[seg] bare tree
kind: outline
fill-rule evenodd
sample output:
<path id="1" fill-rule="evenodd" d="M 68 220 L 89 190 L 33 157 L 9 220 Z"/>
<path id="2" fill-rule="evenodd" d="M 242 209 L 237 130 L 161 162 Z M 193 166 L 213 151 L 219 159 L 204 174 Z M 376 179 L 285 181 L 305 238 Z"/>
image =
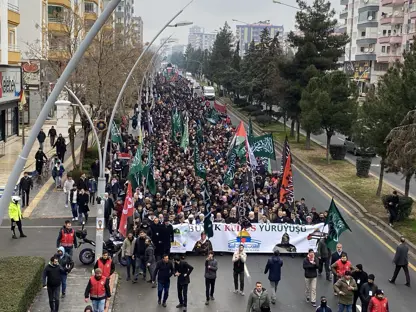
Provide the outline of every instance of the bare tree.
<path id="1" fill-rule="evenodd" d="M 405 196 L 409 195 L 410 182 L 412 177 L 416 172 L 416 109 L 411 111 L 409 111 L 401 123 L 401 125 L 392 129 L 386 138 L 387 148 L 387 162 L 392 169 L 402 173 L 405 179 Z"/>

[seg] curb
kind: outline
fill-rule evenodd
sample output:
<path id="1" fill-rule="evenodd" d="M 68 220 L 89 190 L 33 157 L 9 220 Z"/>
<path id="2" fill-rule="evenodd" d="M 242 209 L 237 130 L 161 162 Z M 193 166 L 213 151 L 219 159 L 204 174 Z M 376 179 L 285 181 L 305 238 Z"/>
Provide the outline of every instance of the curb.
<path id="1" fill-rule="evenodd" d="M 112 312 L 114 306 L 115 300 L 114 301 L 118 286 L 118 280 L 119 276 L 117 272 L 114 272 L 113 276 L 114 276 L 113 282 L 112 285 L 110 280 L 111 293 L 111 297 L 110 302 L 108 305 L 107 309 L 105 309 L 105 312 Z"/>
<path id="2" fill-rule="evenodd" d="M 357 217 L 364 216 L 365 218 L 360 220 L 368 221 L 368 223 L 384 233 L 387 237 L 398 243 L 402 234 L 392 228 L 378 217 L 374 216 L 370 213 L 359 203 L 352 197 L 326 178 L 321 174 L 313 169 L 310 165 L 292 153 L 292 157 L 297 162 L 294 162 L 296 167 L 300 168 L 303 172 L 307 174 L 317 182 L 319 183 L 322 188 L 333 196 L 336 201 L 341 202 L 343 206 L 350 208 L 357 213 Z M 228 108 L 232 113 L 243 121 L 248 122 L 248 118 L 230 105 Z M 411 250 L 410 254 L 414 258 L 416 258 L 416 245 L 408 241 L 407 242 Z M 274 140 L 275 149 L 282 150 L 283 146 L 281 143 Z M 255 123 L 253 123 L 253 128 L 260 133 L 266 133 Z"/>

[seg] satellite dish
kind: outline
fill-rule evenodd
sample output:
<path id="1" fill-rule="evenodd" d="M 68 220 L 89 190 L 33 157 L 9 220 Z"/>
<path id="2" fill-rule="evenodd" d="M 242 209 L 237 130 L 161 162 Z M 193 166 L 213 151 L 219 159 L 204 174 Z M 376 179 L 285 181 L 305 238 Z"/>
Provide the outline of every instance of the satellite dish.
<path id="1" fill-rule="evenodd" d="M 372 15 L 368 16 L 368 20 L 370 21 L 374 18 L 371 16 Z"/>
<path id="2" fill-rule="evenodd" d="M 364 50 L 365 53 L 368 53 L 369 51 L 368 47 L 367 49 L 366 47 Z"/>
<path id="3" fill-rule="evenodd" d="M 374 49 L 372 48 L 370 49 L 369 50 L 370 53 L 374 52 Z"/>

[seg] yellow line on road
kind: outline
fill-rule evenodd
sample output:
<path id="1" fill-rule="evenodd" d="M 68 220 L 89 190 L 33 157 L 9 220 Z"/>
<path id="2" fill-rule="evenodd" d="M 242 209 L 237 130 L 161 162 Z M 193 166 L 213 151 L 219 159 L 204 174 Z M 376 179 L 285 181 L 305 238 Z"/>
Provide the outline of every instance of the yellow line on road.
<path id="1" fill-rule="evenodd" d="M 344 207 L 341 203 L 337 202 L 337 205 L 343 210 L 352 218 L 354 218 L 359 225 L 360 225 L 369 233 L 385 246 L 387 249 L 393 253 L 395 253 L 395 249 L 371 229 L 366 225 L 355 217 L 353 213 L 352 213 Z M 294 169 L 295 167 L 299 173 L 300 173 L 318 189 L 323 193 L 329 198 L 332 200 L 333 196 L 327 192 L 320 186 L 314 181 L 305 173 L 295 165 L 293 165 Z M 416 272 L 416 266 L 409 262 L 409 266 L 412 270 Z M 241 118 L 233 112 L 232 113 L 236 118 L 241 120 Z M 280 154 L 279 150 L 278 153 Z"/>
<path id="2" fill-rule="evenodd" d="M 54 181 L 52 177 L 48 180 L 47 180 L 38 193 L 26 209 L 24 210 L 23 215 L 24 218 L 30 218 L 30 217 L 34 210 L 53 184 L 54 184 Z M 72 156 L 70 156 L 64 163 L 64 167 L 67 168 L 72 162 Z M 80 152 L 82 144 L 81 144 L 79 148 L 75 151 L 75 156 L 78 156 Z"/>

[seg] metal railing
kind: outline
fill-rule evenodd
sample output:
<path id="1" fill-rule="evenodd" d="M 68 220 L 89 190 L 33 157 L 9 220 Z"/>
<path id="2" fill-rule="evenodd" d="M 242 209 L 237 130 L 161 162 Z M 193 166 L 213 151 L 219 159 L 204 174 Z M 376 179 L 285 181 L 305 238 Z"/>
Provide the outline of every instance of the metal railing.
<path id="1" fill-rule="evenodd" d="M 58 17 L 48 16 L 48 22 L 51 23 L 63 23 L 64 21 L 65 20 L 61 17 Z"/>
<path id="2" fill-rule="evenodd" d="M 19 0 L 8 0 L 8 9 L 15 12 L 19 13 Z"/>

